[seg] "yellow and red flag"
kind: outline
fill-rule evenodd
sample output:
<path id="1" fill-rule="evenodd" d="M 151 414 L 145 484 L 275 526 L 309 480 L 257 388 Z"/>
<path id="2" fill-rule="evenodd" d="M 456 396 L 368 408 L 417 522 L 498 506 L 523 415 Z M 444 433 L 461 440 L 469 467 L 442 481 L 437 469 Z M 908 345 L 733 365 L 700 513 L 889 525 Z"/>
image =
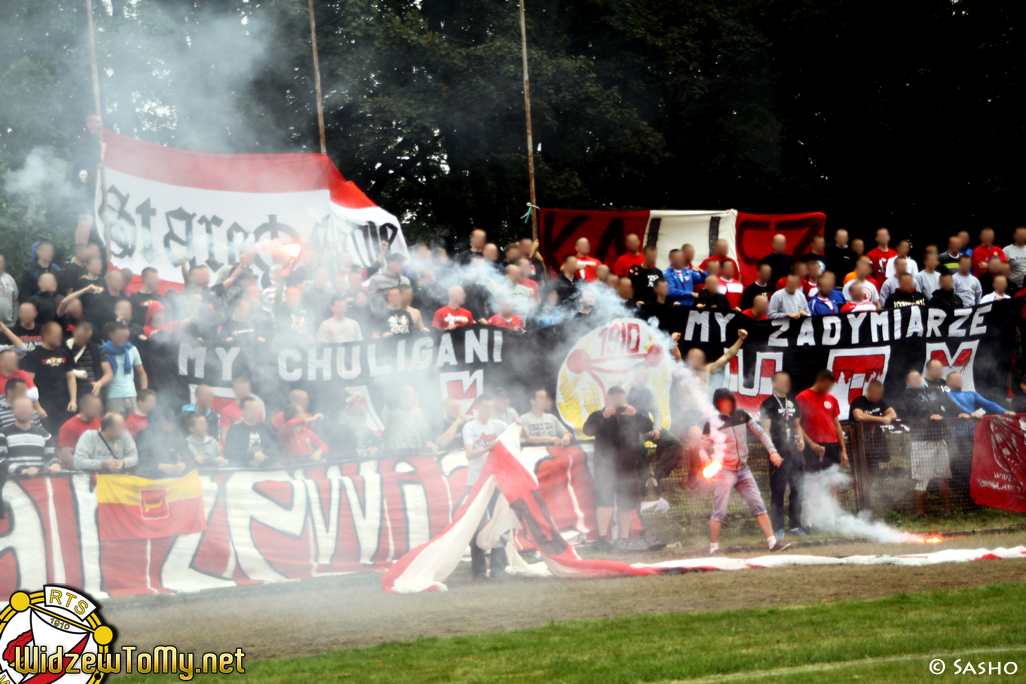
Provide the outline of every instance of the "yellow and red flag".
<path id="1" fill-rule="evenodd" d="M 193 471 L 181 478 L 174 480 L 153 480 L 127 475 L 99 475 L 97 479 L 98 523 L 100 539 L 105 541 L 116 540 L 148 539 L 197 533 L 206 530 L 202 491 L 198 473 Z"/>

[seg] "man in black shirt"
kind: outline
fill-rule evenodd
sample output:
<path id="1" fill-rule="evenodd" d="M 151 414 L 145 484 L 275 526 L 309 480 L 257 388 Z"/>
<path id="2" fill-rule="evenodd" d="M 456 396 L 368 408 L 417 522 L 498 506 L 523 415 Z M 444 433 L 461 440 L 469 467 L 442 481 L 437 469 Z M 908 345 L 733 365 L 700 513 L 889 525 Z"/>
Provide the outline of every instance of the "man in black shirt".
<path id="1" fill-rule="evenodd" d="M 836 282 L 843 283 L 846 275 L 854 270 L 857 259 L 857 256 L 848 243 L 849 238 L 848 231 L 842 228 L 837 230 L 834 235 L 835 244 L 826 248 L 825 252 L 827 269 L 835 274 Z"/>
<path id="2" fill-rule="evenodd" d="M 812 244 L 811 251 L 801 256 L 800 261 L 807 263 L 811 261 L 817 261 L 820 268 L 819 275 L 828 271 L 825 253 L 825 238 L 821 235 L 814 235 L 812 238 Z"/>
<path id="3" fill-rule="evenodd" d="M 54 254 L 54 248 L 51 242 L 44 240 L 35 245 L 32 265 L 24 270 L 19 285 L 19 301 L 24 302 L 37 293 L 39 277 L 44 273 L 52 274 L 58 282 L 61 276 L 61 268 L 52 262 Z"/>
<path id="4" fill-rule="evenodd" d="M 773 252 L 762 259 L 761 263 L 770 265 L 772 271 L 770 283 L 775 286 L 780 279 L 785 278 L 791 273 L 794 262 L 793 256 L 785 253 L 787 245 L 785 236 L 779 233 L 773 236 L 772 242 L 773 248 Z"/>
<path id="5" fill-rule="evenodd" d="M 401 304 L 401 293 L 398 287 L 388 289 L 386 296 L 388 306 L 379 318 L 374 334 L 374 338 L 391 337 L 403 337 L 411 335 L 414 331 L 414 327 L 411 315 Z"/>
<path id="6" fill-rule="evenodd" d="M 273 467 L 280 459 L 277 435 L 272 433 L 266 424 L 262 422 L 260 405 L 255 398 L 247 397 L 241 401 L 242 422 L 231 426 L 227 432 L 224 448 L 225 458 L 233 465 L 239 467 Z"/>
<path id="7" fill-rule="evenodd" d="M 660 275 L 656 280 L 653 287 L 653 298 L 641 307 L 643 316 L 647 319 L 653 317 L 661 320 L 668 319 L 674 309 L 681 310 L 682 305 L 679 301 L 671 302 L 668 299 L 669 285 L 667 280 Z"/>
<path id="8" fill-rule="evenodd" d="M 719 279 L 715 276 L 708 276 L 704 282 L 705 288 L 697 295 L 695 307 L 700 310 L 727 313 L 731 311 L 730 304 L 724 295 L 720 293 L 720 286 Z"/>
<path id="9" fill-rule="evenodd" d="M 662 277 L 662 271 L 655 267 L 656 258 L 658 250 L 655 244 L 645 245 L 643 252 L 644 263 L 630 267 L 628 274 L 634 289 L 634 300 L 643 304 L 652 301 L 655 297 L 654 288 L 656 281 Z"/>
<path id="10" fill-rule="evenodd" d="M 578 276 L 578 262 L 575 254 L 569 254 L 564 257 L 560 274 L 550 283 L 549 288 L 557 293 L 559 300 L 558 305 L 567 310 L 575 309 L 582 289 L 586 282 Z"/>
<path id="11" fill-rule="evenodd" d="M 61 427 L 77 410 L 77 384 L 74 375 L 73 362 L 67 348 L 63 343 L 63 333 L 59 323 L 52 321 L 42 326 L 42 343 L 26 355 L 24 362 L 24 370 L 31 376 L 39 391 L 39 402 L 46 415 L 42 417 L 44 427 L 52 434 L 58 434 Z"/>
<path id="12" fill-rule="evenodd" d="M 653 477 L 658 481 L 664 479 L 673 471 L 683 455 L 683 443 L 668 430 L 663 429 L 663 415 L 658 401 L 649 385 L 651 374 L 650 367 L 643 363 L 636 366 L 630 389 L 627 395 L 627 404 L 635 408 L 638 413 L 651 419 L 655 428 L 650 438 L 656 445 L 657 463 L 653 471 Z"/>
<path id="13" fill-rule="evenodd" d="M 148 426 L 139 432 L 136 437 L 137 447 L 139 454 L 139 474 L 144 477 L 159 478 L 175 478 L 198 467 L 182 431 L 178 416 L 168 408 L 160 408 L 148 417 Z"/>
<path id="14" fill-rule="evenodd" d="M 57 292 L 58 285 L 56 277 L 50 273 L 42 273 L 39 278 L 37 284 L 37 292 L 26 300 L 34 304 L 37 310 L 37 322 L 41 325 L 58 318 L 57 310 L 64 296 Z"/>
<path id="15" fill-rule="evenodd" d="M 743 292 L 740 308 L 743 310 L 751 309 L 756 297 L 763 294 L 768 300 L 776 290 L 776 281 L 771 281 L 773 270 L 769 264 L 763 263 L 759 265 L 757 280 L 745 288 Z"/>
<path id="16" fill-rule="evenodd" d="M 861 432 L 860 436 L 865 446 L 870 489 L 873 479 L 879 471 L 880 464 L 891 461 L 884 432 L 892 432 L 891 424 L 897 420 L 896 411 L 883 400 L 884 386 L 881 381 L 875 379 L 870 381 L 864 394 L 852 401 L 850 406 L 852 420 L 860 426 Z"/>
<path id="17" fill-rule="evenodd" d="M 113 371 L 106 352 L 97 344 L 93 340 L 94 330 L 92 324 L 87 321 L 81 321 L 74 330 L 70 352 L 73 371 L 76 377 L 77 397 L 89 394 L 100 397 L 102 390 L 113 378 Z"/>
<path id="18" fill-rule="evenodd" d="M 487 234 L 482 228 L 474 228 L 470 234 L 470 249 L 456 255 L 452 261 L 462 266 L 468 266 L 471 262 L 472 257 L 483 257 L 483 250 L 487 242 Z"/>
<path id="19" fill-rule="evenodd" d="M 790 397 L 791 379 L 787 372 L 776 372 L 772 378 L 773 394 L 764 401 L 760 408 L 763 429 L 769 434 L 773 444 L 777 447 L 781 463 L 775 463 L 771 460 L 769 469 L 771 494 L 770 519 L 776 536 L 782 540 L 786 528 L 785 523 L 784 504 L 786 489 L 790 485 L 790 493 L 787 518 L 789 519 L 791 533 L 797 536 L 807 536 L 801 526 L 801 516 L 804 491 L 804 442 L 798 406 Z"/>
<path id="20" fill-rule="evenodd" d="M 914 306 L 926 306 L 926 298 L 920 293 L 915 290 L 915 283 L 914 278 L 911 274 L 906 272 L 899 275 L 899 288 L 887 300 L 885 307 L 890 309 Z"/>
<path id="21" fill-rule="evenodd" d="M 59 291 L 63 294 L 69 294 L 74 288 L 74 286 L 78 279 L 85 275 L 86 271 L 85 265 L 88 257 L 89 249 L 90 245 L 83 243 L 77 243 L 74 248 L 74 258 L 63 268 L 59 285 Z"/>
<path id="22" fill-rule="evenodd" d="M 114 322 L 117 318 L 115 307 L 117 302 L 128 298 L 123 291 L 123 278 L 119 269 L 110 269 L 104 277 L 105 290 L 96 295 L 84 313 L 85 318 L 93 324 L 96 334 L 94 341 L 99 339 L 98 335 L 106 324 Z"/>
<path id="23" fill-rule="evenodd" d="M 964 304 L 960 296 L 954 292 L 954 285 L 951 273 L 943 273 L 939 279 L 939 289 L 935 291 L 929 301 L 929 306 L 944 309 L 949 311 L 964 308 Z"/>
<path id="24" fill-rule="evenodd" d="M 141 323 L 146 320 L 146 309 L 154 302 L 164 303 L 164 297 L 159 292 L 160 279 L 158 271 L 152 267 L 146 267 L 141 271 L 142 286 L 139 291 L 131 295 L 129 299 L 133 308 L 133 320 Z"/>
<path id="25" fill-rule="evenodd" d="M 608 536 L 614 501 L 617 505 L 618 516 L 617 520 L 621 538 L 626 542 L 633 514 L 639 503 L 643 484 L 642 473 L 648 469 L 644 457 L 643 437 L 651 436 L 656 429 L 651 420 L 627 404 L 627 397 L 622 387 L 614 386 L 607 391 L 606 408 L 591 413 L 583 427 L 583 433 L 595 437 L 594 456 L 594 482 L 596 511 L 600 545 L 609 548 Z"/>

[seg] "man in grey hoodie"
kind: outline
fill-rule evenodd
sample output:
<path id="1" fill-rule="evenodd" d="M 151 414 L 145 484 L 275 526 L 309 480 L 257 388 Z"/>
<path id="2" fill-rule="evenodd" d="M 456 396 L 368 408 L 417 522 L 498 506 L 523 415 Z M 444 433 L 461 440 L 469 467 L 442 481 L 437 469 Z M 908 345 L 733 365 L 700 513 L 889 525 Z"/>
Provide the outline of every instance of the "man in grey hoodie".
<path id="1" fill-rule="evenodd" d="M 74 470 L 111 473 L 121 473 L 138 465 L 139 458 L 135 442 L 127 432 L 124 417 L 115 413 L 107 413 L 102 420 L 100 430 L 91 430 L 83 433 L 75 448 L 73 466 Z"/>
<path id="2" fill-rule="evenodd" d="M 402 254 L 392 253 L 387 258 L 387 266 L 386 270 L 378 272 L 369 279 L 367 286 L 368 303 L 373 313 L 380 315 L 388 308 L 387 293 L 391 288 L 399 288 L 404 285 L 410 286 L 410 280 L 402 274 L 406 259 Z"/>
<path id="3" fill-rule="evenodd" d="M 758 438 L 769 453 L 771 462 L 779 466 L 783 461 L 773 443 L 758 421 L 752 419 L 746 411 L 737 409 L 735 397 L 728 389 L 720 388 L 713 394 L 713 405 L 719 412 L 718 416 L 704 425 L 702 442 L 699 453 L 704 466 L 717 462 L 721 467 L 714 475 L 714 508 L 710 522 L 710 555 L 722 555 L 717 543 L 721 525 L 726 516 L 731 490 L 736 489 L 749 506 L 766 538 L 770 552 L 781 551 L 790 545 L 781 545 L 774 536 L 768 514 L 755 479 L 747 463 L 748 455 L 748 432 Z M 713 446 L 713 454 L 708 453 Z"/>

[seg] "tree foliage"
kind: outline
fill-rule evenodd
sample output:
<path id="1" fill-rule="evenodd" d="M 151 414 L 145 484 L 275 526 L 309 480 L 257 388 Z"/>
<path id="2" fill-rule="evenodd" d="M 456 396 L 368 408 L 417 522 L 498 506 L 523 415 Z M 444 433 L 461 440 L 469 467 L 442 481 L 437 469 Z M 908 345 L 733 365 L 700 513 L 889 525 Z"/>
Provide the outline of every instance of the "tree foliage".
<path id="1" fill-rule="evenodd" d="M 1017 97 L 1022 88 L 1024 59 L 1015 42 L 1021 15 L 1013 3 L 966 0 L 897 3 L 791 0 L 527 0 L 528 34 L 539 205 L 578 208 L 735 208 L 757 212 L 826 210 L 832 224 L 863 232 L 887 224 L 896 233 L 934 242 L 953 230 L 990 224 L 1005 230 L 1022 220 L 1024 177 L 1017 158 L 1024 141 Z M 450 241 L 479 225 L 507 239 L 526 231 L 527 178 L 518 3 L 506 0 L 316 0 L 329 155 L 345 175 L 402 220 L 408 235 Z M 96 15 L 105 121 L 116 130 L 155 142 L 214 152 L 317 151 L 317 135 L 306 3 L 295 0 L 96 0 Z M 83 0 L 15 0 L 0 48 L 0 174 L 19 168 L 33 148 L 49 146 L 65 157 L 91 103 Z M 0 249 L 8 251 L 46 232 L 68 240 L 74 218 L 50 201 L 0 191 Z"/>

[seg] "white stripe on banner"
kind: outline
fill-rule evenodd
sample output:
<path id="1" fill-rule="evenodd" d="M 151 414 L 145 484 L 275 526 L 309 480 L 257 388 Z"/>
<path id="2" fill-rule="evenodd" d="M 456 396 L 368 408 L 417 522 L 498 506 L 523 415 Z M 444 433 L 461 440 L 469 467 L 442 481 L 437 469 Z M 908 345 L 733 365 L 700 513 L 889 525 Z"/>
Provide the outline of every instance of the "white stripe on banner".
<path id="1" fill-rule="evenodd" d="M 685 244 L 692 244 L 695 249 L 695 267 L 711 253 L 711 245 L 717 239 L 725 239 L 729 246 L 729 256 L 737 260 L 736 239 L 736 225 L 737 211 L 732 209 L 724 211 L 692 210 L 651 210 L 645 244 L 657 230 L 658 236 L 656 242 L 658 253 L 656 265 L 662 270 L 669 267 L 668 254 L 671 249 L 679 249 Z"/>

